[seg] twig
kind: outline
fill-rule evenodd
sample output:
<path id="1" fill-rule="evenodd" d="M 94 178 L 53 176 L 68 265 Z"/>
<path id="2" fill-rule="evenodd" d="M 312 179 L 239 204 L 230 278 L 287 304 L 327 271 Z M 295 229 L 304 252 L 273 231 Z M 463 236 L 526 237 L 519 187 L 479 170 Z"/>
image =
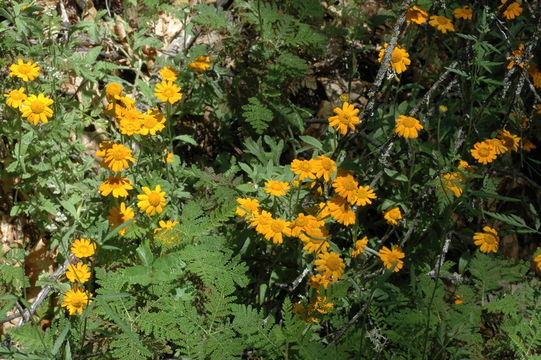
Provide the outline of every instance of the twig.
<path id="1" fill-rule="evenodd" d="M 442 265 L 444 264 L 446 254 L 447 254 L 451 240 L 451 238 L 450 234 L 447 234 L 444 244 L 442 248 L 442 252 L 439 254 L 433 269 L 428 272 L 427 275 L 431 277 L 440 276 L 438 275 Z"/>
<path id="2" fill-rule="evenodd" d="M 308 268 L 305 268 L 301 274 L 294 280 L 289 288 L 290 293 L 291 292 L 295 290 L 306 276 L 310 271 Z"/>
<path id="3" fill-rule="evenodd" d="M 36 298 L 32 304 L 30 308 L 23 311 L 22 317 L 19 322 L 16 326 L 18 327 L 22 326 L 25 322 L 29 321 L 37 309 L 39 305 L 43 302 L 53 287 L 50 285 L 46 285 L 38 294 Z M 74 262 L 75 258 L 71 254 L 70 257 L 66 260 L 62 266 L 57 269 L 49 279 L 51 281 L 55 281 L 64 274 L 68 266 Z"/>
<path id="4" fill-rule="evenodd" d="M 433 93 L 456 67 L 458 65 L 458 61 L 453 61 L 447 68 L 447 69 L 431 87 L 426 93 L 420 102 L 418 102 L 414 108 L 410 112 L 410 114 L 413 118 L 417 114 L 423 104 L 426 103 L 428 104 Z"/>

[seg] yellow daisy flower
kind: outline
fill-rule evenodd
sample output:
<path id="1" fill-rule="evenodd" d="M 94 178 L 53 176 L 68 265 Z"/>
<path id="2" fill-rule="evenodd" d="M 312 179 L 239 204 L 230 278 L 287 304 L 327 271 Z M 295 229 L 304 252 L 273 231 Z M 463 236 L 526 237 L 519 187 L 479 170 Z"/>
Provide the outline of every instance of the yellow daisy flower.
<path id="1" fill-rule="evenodd" d="M 147 187 L 142 187 L 144 194 L 140 194 L 136 197 L 140 200 L 137 205 L 141 210 L 152 216 L 156 214 L 160 214 L 163 210 L 163 208 L 166 204 L 166 200 L 165 197 L 166 193 L 161 191 L 161 185 L 156 185 L 155 189 L 151 190 Z"/>
<path id="2" fill-rule="evenodd" d="M 471 20 L 473 17 L 473 11 L 468 5 L 464 6 L 465 7 L 455 9 L 453 12 L 455 18 L 460 19 Z"/>
<path id="3" fill-rule="evenodd" d="M 331 282 L 337 282 L 344 273 L 345 265 L 341 257 L 337 253 L 331 252 L 326 253 L 320 253 L 314 263 L 316 267 L 317 271 L 321 272 L 326 276 L 330 278 Z"/>
<path id="4" fill-rule="evenodd" d="M 506 152 L 509 151 L 509 150 L 501 140 L 496 138 L 492 138 L 494 139 L 488 139 L 483 142 L 485 142 L 493 146 L 495 154 L 498 155 Z"/>
<path id="5" fill-rule="evenodd" d="M 291 236 L 300 237 L 303 232 L 306 233 L 315 228 L 318 228 L 324 225 L 324 222 L 317 220 L 314 216 L 310 215 L 306 215 L 300 212 L 290 226 L 292 231 Z"/>
<path id="6" fill-rule="evenodd" d="M 93 295 L 75 285 L 72 289 L 67 291 L 63 299 L 61 306 L 66 308 L 71 316 L 77 313 L 82 313 L 86 307 L 93 301 L 89 298 Z"/>
<path id="7" fill-rule="evenodd" d="M 430 17 L 429 24 L 434 27 L 441 32 L 445 34 L 449 31 L 454 32 L 455 28 L 451 20 L 443 16 L 440 16 L 434 15 Z"/>
<path id="8" fill-rule="evenodd" d="M 122 202 L 119 207 L 114 207 L 109 210 L 109 215 L 107 219 L 111 225 L 115 228 L 130 220 L 134 218 L 134 212 L 132 208 L 128 206 L 123 202 Z M 118 235 L 124 235 L 127 231 L 127 227 L 126 227 L 118 231 Z"/>
<path id="9" fill-rule="evenodd" d="M 207 70 L 210 69 L 211 65 L 211 61 L 210 56 L 198 56 L 195 60 L 195 61 L 187 65 L 191 68 L 196 72 L 202 72 Z"/>
<path id="10" fill-rule="evenodd" d="M 512 134 L 507 130 L 500 130 L 498 133 L 498 138 L 503 144 L 509 152 L 511 150 L 516 152 L 518 151 L 521 138 L 513 134 Z"/>
<path id="11" fill-rule="evenodd" d="M 463 297 L 463 295 L 457 294 L 456 296 L 455 294 L 454 300 L 454 304 L 464 304 Z"/>
<path id="12" fill-rule="evenodd" d="M 503 12 L 503 17 L 507 19 L 507 20 L 511 20 L 519 16 L 523 11 L 523 9 L 518 2 L 512 2 Z M 504 5 L 503 4 L 499 6 L 500 8 Z"/>
<path id="13" fill-rule="evenodd" d="M 368 186 L 359 186 L 357 190 L 356 196 L 355 205 L 362 206 L 373 203 L 371 199 L 376 199 L 377 197 L 373 190 Z"/>
<path id="14" fill-rule="evenodd" d="M 351 257 L 355 257 L 363 253 L 368 243 L 368 239 L 366 236 L 361 239 L 357 240 L 354 245 L 354 249 L 351 253 Z"/>
<path id="15" fill-rule="evenodd" d="M 356 116 L 360 110 L 355 108 L 354 105 L 344 102 L 341 108 L 337 107 L 332 110 L 336 115 L 328 118 L 329 124 L 333 127 L 343 135 L 344 135 L 350 130 L 355 130 L 355 125 L 359 124 L 360 120 L 358 116 Z"/>
<path id="16" fill-rule="evenodd" d="M 397 245 L 393 245 L 391 250 L 384 246 L 380 249 L 379 254 L 380 259 L 383 261 L 385 268 L 389 269 L 393 268 L 393 272 L 398 272 L 402 268 L 404 263 L 401 259 L 405 257 L 404 253 Z"/>
<path id="17" fill-rule="evenodd" d="M 385 212 L 384 214 L 384 218 L 388 223 L 392 225 L 396 225 L 398 224 L 398 220 L 402 219 L 402 214 L 399 207 L 393 207 Z"/>
<path id="18" fill-rule="evenodd" d="M 291 170 L 294 174 L 299 175 L 299 180 L 303 180 L 307 178 L 310 179 L 315 179 L 316 175 L 315 174 L 316 168 L 314 159 L 306 160 L 294 159 L 291 164 Z"/>
<path id="19" fill-rule="evenodd" d="M 291 236 L 291 229 L 290 227 L 291 223 L 282 219 L 273 219 L 271 218 L 263 233 L 265 239 L 270 240 L 275 244 L 279 244 L 283 243 L 283 235 Z"/>
<path id="20" fill-rule="evenodd" d="M 128 197 L 128 190 L 132 190 L 133 188 L 131 184 L 131 180 L 130 180 L 119 175 L 113 175 L 108 178 L 100 185 L 99 190 L 102 196 L 107 196 L 111 193 L 115 198 L 122 197 Z"/>
<path id="21" fill-rule="evenodd" d="M 111 147 L 106 150 L 104 160 L 104 164 L 110 169 L 115 172 L 119 172 L 126 168 L 127 169 L 130 165 L 127 161 L 135 162 L 135 160 L 132 156 L 132 150 L 121 144 L 112 144 Z"/>
<path id="22" fill-rule="evenodd" d="M 269 228 L 273 220 L 272 215 L 270 212 L 263 210 L 257 213 L 254 213 L 252 217 L 248 219 L 249 224 L 254 227 L 256 231 L 257 232 L 264 235 L 268 232 L 270 231 Z"/>
<path id="23" fill-rule="evenodd" d="M 235 214 L 242 217 L 247 215 L 250 216 L 254 216 L 259 213 L 259 207 L 260 205 L 258 200 L 257 199 L 247 198 L 237 198 L 236 201 L 239 205 L 236 209 L 236 210 Z"/>
<path id="24" fill-rule="evenodd" d="M 39 76 L 39 71 L 41 68 L 31 61 L 29 61 L 26 63 L 21 59 L 19 58 L 16 64 L 12 64 L 9 68 L 10 72 L 9 77 L 16 77 L 21 78 L 24 82 L 32 81 Z"/>
<path id="25" fill-rule="evenodd" d="M 177 79 L 177 75 L 175 71 L 170 67 L 164 67 L 159 71 L 160 77 L 161 75 L 162 80 L 167 81 L 176 81 Z"/>
<path id="26" fill-rule="evenodd" d="M 84 258 L 89 257 L 95 254 L 96 248 L 96 244 L 89 239 L 85 238 L 75 239 L 70 249 L 73 255 L 79 258 Z"/>
<path id="27" fill-rule="evenodd" d="M 121 96 L 123 91 L 123 86 L 117 83 L 110 83 L 105 86 L 106 98 L 110 101 L 116 99 L 118 100 Z"/>
<path id="28" fill-rule="evenodd" d="M 169 102 L 171 105 L 182 99 L 183 95 L 181 92 L 181 88 L 173 83 L 172 81 L 163 81 L 160 83 L 156 84 L 154 95 L 160 100 L 164 102 Z"/>
<path id="29" fill-rule="evenodd" d="M 120 111 L 117 117 L 118 121 L 118 126 L 121 133 L 125 135 L 131 136 L 139 133 L 143 125 L 143 118 L 144 114 L 135 108 L 133 107 L 123 109 L 119 106 Z"/>
<path id="30" fill-rule="evenodd" d="M 409 54 L 406 49 L 396 45 L 391 56 L 391 60 L 390 64 L 392 68 L 397 74 L 401 74 L 402 72 L 406 71 L 407 67 L 411 64 L 411 60 L 409 58 Z M 385 52 L 389 44 L 385 43 L 382 49 L 379 51 L 378 62 L 382 62 L 385 55 Z"/>
<path id="31" fill-rule="evenodd" d="M 51 99 L 47 98 L 41 93 L 37 95 L 31 95 L 26 98 L 20 108 L 23 117 L 27 118 L 33 125 L 38 125 L 39 121 L 47 123 L 49 118 L 53 117 L 53 110 L 48 107 L 55 102 Z"/>
<path id="32" fill-rule="evenodd" d="M 539 253 L 533 260 L 533 261 L 535 264 L 536 269 L 541 272 L 541 253 Z"/>
<path id="33" fill-rule="evenodd" d="M 470 150 L 471 155 L 480 163 L 485 165 L 495 160 L 497 156 L 496 151 L 494 145 L 486 141 L 481 142 L 474 143 L 474 148 Z"/>
<path id="34" fill-rule="evenodd" d="M 170 230 L 175 226 L 179 224 L 179 222 L 177 221 L 172 221 L 170 220 L 166 221 L 160 220 L 159 223 L 159 227 L 158 227 L 153 230 L 155 234 L 156 233 L 159 232 L 163 230 Z"/>
<path id="35" fill-rule="evenodd" d="M 6 104 L 11 107 L 14 108 L 19 108 L 28 97 L 25 93 L 25 89 L 26 88 L 22 87 L 17 90 L 12 90 L 8 93 L 3 96 L 7 97 Z"/>
<path id="36" fill-rule="evenodd" d="M 308 228 L 299 235 L 299 237 L 304 244 L 303 250 L 307 251 L 308 253 L 312 253 L 316 254 L 322 252 L 327 252 L 330 245 L 327 240 L 330 236 L 326 227 L 322 224 L 321 226 Z"/>
<path id="37" fill-rule="evenodd" d="M 348 174 L 344 176 L 337 176 L 332 184 L 332 185 L 335 190 L 337 194 L 346 199 L 351 203 L 355 203 L 357 200 L 358 187 L 359 185 L 353 176 Z"/>
<path id="38" fill-rule="evenodd" d="M 522 149 L 527 152 L 529 152 L 537 147 L 534 143 L 527 139 L 522 138 Z"/>
<path id="39" fill-rule="evenodd" d="M 512 69 L 516 64 L 516 60 L 517 62 L 519 58 L 522 59 L 524 55 L 524 51 L 525 45 L 522 43 L 518 45 L 518 49 L 512 51 L 512 56 L 508 57 L 507 56 L 507 60 L 511 60 L 510 61 L 507 66 L 507 69 Z M 522 61 L 517 65 L 522 68 L 524 67 L 524 61 Z"/>
<path id="40" fill-rule="evenodd" d="M 453 193 L 455 197 L 459 197 L 461 196 L 463 191 L 461 187 L 460 186 L 460 182 L 463 178 L 458 172 L 454 172 L 452 173 L 448 173 L 442 174 L 441 179 L 441 184 L 443 184 L 444 189 L 448 189 L 449 190 Z"/>
<path id="41" fill-rule="evenodd" d="M 334 197 L 327 202 L 327 206 L 330 214 L 337 222 L 346 226 L 354 224 L 356 220 L 355 213 L 350 206 L 346 200 L 340 197 Z"/>
<path id="42" fill-rule="evenodd" d="M 335 163 L 335 161 L 323 155 L 319 155 L 317 159 L 313 163 L 314 171 L 317 178 L 322 178 L 326 181 L 329 182 L 333 172 L 337 170 Z"/>
<path id="43" fill-rule="evenodd" d="M 330 283 L 330 281 L 329 277 L 325 274 L 317 274 L 310 277 L 310 280 L 307 285 L 315 289 L 319 289 L 322 285 L 325 289 L 327 289 Z"/>
<path id="44" fill-rule="evenodd" d="M 473 237 L 475 245 L 479 246 L 481 252 L 486 253 L 493 252 L 497 252 L 499 247 L 499 239 L 497 231 L 491 227 L 485 226 L 483 228 L 483 232 L 476 232 Z"/>
<path id="45" fill-rule="evenodd" d="M 74 265 L 72 264 L 67 266 L 66 276 L 70 282 L 76 282 L 83 283 L 87 282 L 90 278 L 91 274 L 90 269 L 88 265 L 81 262 Z"/>
<path id="46" fill-rule="evenodd" d="M 394 121 L 396 122 L 395 127 L 395 133 L 405 138 L 418 138 L 418 131 L 423 129 L 423 127 L 419 121 L 415 118 L 403 115 L 401 115 Z"/>
<path id="47" fill-rule="evenodd" d="M 138 133 L 141 135 L 156 135 L 157 132 L 161 131 L 165 128 L 164 124 L 166 120 L 162 113 L 157 109 L 147 110 L 147 113 L 142 115 L 141 127 Z"/>
<path id="48" fill-rule="evenodd" d="M 269 194 L 277 197 L 286 195 L 286 193 L 289 189 L 290 187 L 289 183 L 273 180 L 268 180 L 270 181 L 266 181 L 264 191 Z"/>
<path id="49" fill-rule="evenodd" d="M 409 22 L 413 22 L 417 24 L 422 24 L 426 22 L 428 18 L 428 12 L 426 11 L 422 8 L 417 6 L 412 6 L 414 7 L 409 8 L 406 14 L 406 21 Z"/>

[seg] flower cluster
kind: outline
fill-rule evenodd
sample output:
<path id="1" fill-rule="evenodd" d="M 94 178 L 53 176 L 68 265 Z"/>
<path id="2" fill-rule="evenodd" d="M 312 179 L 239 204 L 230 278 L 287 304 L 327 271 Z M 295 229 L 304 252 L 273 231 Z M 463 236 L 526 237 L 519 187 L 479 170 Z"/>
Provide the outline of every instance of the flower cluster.
<path id="1" fill-rule="evenodd" d="M 391 59 L 390 63 L 392 70 L 399 74 L 405 71 L 411 63 L 407 50 L 397 45 L 393 49 L 393 51 L 391 55 Z M 382 62 L 385 55 L 385 52 L 389 44 L 385 43 L 383 47 L 379 52 L 378 57 L 378 62 Z"/>
<path id="2" fill-rule="evenodd" d="M 436 15 L 430 15 L 427 11 L 420 7 L 415 5 L 408 9 L 406 16 L 406 21 L 409 23 L 415 23 L 420 25 L 426 23 L 428 19 L 428 23 L 442 33 L 453 32 L 455 31 L 455 27 L 452 21 L 448 18 L 444 16 Z M 463 7 L 454 9 L 453 14 L 456 19 L 460 19 L 471 20 L 473 17 L 473 11 L 468 5 Z"/>
<path id="3" fill-rule="evenodd" d="M 91 275 L 90 266 L 82 261 L 78 261 L 77 263 L 68 265 L 66 273 L 67 279 L 74 284 L 71 290 L 67 291 L 61 304 L 61 306 L 66 308 L 71 316 L 78 313 L 82 313 L 87 306 L 92 302 L 91 298 L 92 294 L 81 286 L 90 279 Z M 73 255 L 80 259 L 88 258 L 94 255 L 96 250 L 96 244 L 89 239 L 83 238 L 74 240 L 70 250 Z"/>
<path id="4" fill-rule="evenodd" d="M 503 10 L 502 11 L 502 15 L 505 19 L 510 20 L 511 20 L 517 17 L 523 12 L 523 8 L 521 6 L 519 2 L 513 2 L 508 5 L 505 7 L 506 3 L 507 5 L 508 0 L 501 0 L 501 4 L 497 7 L 500 9 L 505 9 Z"/>
<path id="5" fill-rule="evenodd" d="M 475 143 L 473 149 L 470 150 L 471 155 L 480 163 L 485 165 L 495 160 L 498 155 L 511 151 L 517 152 L 521 139 L 521 138 L 511 133 L 507 130 L 499 130 L 497 138 L 486 139 L 484 141 Z"/>

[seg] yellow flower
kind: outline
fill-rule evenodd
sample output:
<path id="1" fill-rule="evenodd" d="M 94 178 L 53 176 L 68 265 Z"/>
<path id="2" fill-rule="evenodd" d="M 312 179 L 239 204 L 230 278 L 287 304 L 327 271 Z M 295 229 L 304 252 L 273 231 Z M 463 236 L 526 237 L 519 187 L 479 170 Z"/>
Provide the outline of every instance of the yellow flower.
<path id="1" fill-rule="evenodd" d="M 330 214 L 337 222 L 346 226 L 354 224 L 356 219 L 355 214 L 351 207 L 346 200 L 340 197 L 334 197 L 327 202 L 328 210 Z"/>
<path id="2" fill-rule="evenodd" d="M 290 187 L 289 183 L 273 180 L 268 180 L 270 181 L 266 181 L 264 191 L 269 194 L 277 197 L 286 195 L 286 191 L 288 191 Z"/>
<path id="3" fill-rule="evenodd" d="M 110 169 L 115 172 L 120 172 L 125 168 L 129 168 L 129 164 L 128 161 L 135 162 L 135 160 L 132 156 L 132 152 L 133 151 L 121 144 L 112 144 L 110 148 L 105 151 L 104 164 Z"/>
<path id="4" fill-rule="evenodd" d="M 314 170 L 316 177 L 321 178 L 328 182 L 329 181 L 333 172 L 336 171 L 335 161 L 323 155 L 319 155 L 317 159 L 314 160 L 313 165 Z"/>
<path id="5" fill-rule="evenodd" d="M 392 225 L 396 225 L 398 224 L 398 220 L 402 219 L 402 214 L 399 207 L 393 207 L 385 212 L 384 214 L 384 218 L 388 223 Z"/>
<path id="6" fill-rule="evenodd" d="M 497 231 L 491 227 L 485 226 L 483 228 L 483 232 L 476 232 L 473 237 L 475 245 L 480 246 L 480 251 L 484 253 L 493 252 L 497 252 L 499 247 L 499 239 Z"/>
<path id="7" fill-rule="evenodd" d="M 441 184 L 443 184 L 444 189 L 448 189 L 449 190 L 453 193 L 455 197 L 459 197 L 461 196 L 463 191 L 461 187 L 460 186 L 460 182 L 463 177 L 457 172 L 452 172 L 454 173 L 446 173 L 442 175 Z"/>
<path id="8" fill-rule="evenodd" d="M 300 237 L 303 232 L 306 233 L 316 228 L 320 227 L 324 225 L 324 221 L 318 221 L 314 216 L 310 215 L 306 215 L 302 213 L 299 213 L 294 221 L 290 225 L 292 231 L 291 236 Z"/>
<path id="9" fill-rule="evenodd" d="M 351 203 L 355 203 L 357 200 L 358 187 L 358 183 L 352 175 L 348 174 L 344 176 L 337 176 L 332 184 L 335 189 L 337 194 L 346 199 Z"/>
<path id="10" fill-rule="evenodd" d="M 327 252 L 328 248 L 330 245 L 327 240 L 330 236 L 327 229 L 324 225 L 323 222 L 318 221 L 318 223 L 322 223 L 320 226 L 310 227 L 308 228 L 299 235 L 299 237 L 304 244 L 303 249 L 309 253 L 314 253 Z"/>
<path id="11" fill-rule="evenodd" d="M 207 70 L 211 67 L 211 63 L 210 56 L 199 56 L 195 59 L 196 60 L 188 65 L 188 66 L 194 70 L 196 72 L 202 72 Z"/>
<path id="12" fill-rule="evenodd" d="M 506 130 L 500 130 L 498 133 L 498 137 L 503 144 L 509 152 L 511 150 L 517 152 L 520 144 L 521 138 L 513 134 Z"/>
<path id="13" fill-rule="evenodd" d="M 10 72 L 9 77 L 17 77 L 21 79 L 26 82 L 33 80 L 39 76 L 39 71 L 41 68 L 31 61 L 24 63 L 23 59 L 19 58 L 16 64 L 12 64 L 9 68 Z"/>
<path id="14" fill-rule="evenodd" d="M 539 253 L 533 260 L 535 264 L 537 270 L 540 271 L 541 271 L 541 253 Z"/>
<path id="15" fill-rule="evenodd" d="M 84 258 L 89 257 L 95 254 L 96 248 L 96 244 L 89 239 L 83 238 L 79 238 L 81 239 L 76 239 L 73 243 L 70 249 L 70 250 L 73 254 L 74 255 L 79 258 Z"/>
<path id="16" fill-rule="evenodd" d="M 402 268 L 404 263 L 401 259 L 405 257 L 404 253 L 397 245 L 393 245 L 391 250 L 384 246 L 380 249 L 379 254 L 380 259 L 383 261 L 385 268 L 389 269 L 393 268 L 393 272 L 398 272 Z"/>
<path id="17" fill-rule="evenodd" d="M 179 222 L 177 221 L 172 221 L 170 220 L 166 221 L 160 220 L 159 223 L 159 227 L 158 227 L 153 230 L 155 234 L 156 233 L 165 230 L 170 230 L 175 226 L 179 224 Z"/>
<path id="18" fill-rule="evenodd" d="M 351 257 L 355 257 L 363 253 L 368 243 L 368 239 L 366 236 L 361 239 L 360 239 L 355 242 L 354 249 L 351 253 Z"/>
<path id="19" fill-rule="evenodd" d="M 163 210 L 163 208 L 166 204 L 166 200 L 165 197 L 166 193 L 161 191 L 161 186 L 157 184 L 154 190 L 152 190 L 147 187 L 142 187 L 144 194 L 137 195 L 137 198 L 140 200 L 137 205 L 141 210 L 152 216 L 156 214 L 160 214 Z"/>
<path id="20" fill-rule="evenodd" d="M 67 291 L 63 299 L 61 306 L 66 308 L 71 316 L 77 313 L 82 313 L 85 307 L 89 305 L 93 301 L 89 298 L 93 295 L 83 289 L 82 290 L 76 285 L 71 289 Z"/>
<path id="21" fill-rule="evenodd" d="M 36 125 L 40 122 L 47 123 L 49 118 L 53 117 L 53 110 L 48 107 L 55 102 L 51 99 L 47 98 L 41 93 L 37 95 L 31 95 L 26 98 L 20 108 L 23 117 L 27 118 L 32 124 Z"/>
<path id="22" fill-rule="evenodd" d="M 420 7 L 416 6 L 412 6 L 414 7 L 409 8 L 406 14 L 406 21 L 409 22 L 413 22 L 417 24 L 422 24 L 426 22 L 428 18 L 428 14 L 425 10 Z"/>
<path id="23" fill-rule="evenodd" d="M 271 240 L 275 244 L 279 244 L 283 243 L 283 235 L 291 236 L 291 229 L 290 227 L 291 223 L 282 219 L 273 219 L 271 218 L 267 225 L 262 233 L 267 240 Z"/>
<path id="24" fill-rule="evenodd" d="M 308 283 L 309 286 L 315 289 L 319 289 L 322 285 L 325 289 L 329 287 L 330 281 L 330 280 L 328 276 L 324 274 L 317 274 L 310 277 L 310 281 Z"/>
<path id="25" fill-rule="evenodd" d="M 67 266 L 66 276 L 70 282 L 78 282 L 83 283 L 87 282 L 90 278 L 91 274 L 90 269 L 88 265 L 81 262 L 74 265 L 72 264 Z"/>
<path id="26" fill-rule="evenodd" d="M 253 216 L 259 213 L 259 207 L 260 205 L 258 200 L 257 199 L 245 198 L 237 198 L 236 201 L 240 206 L 237 207 L 236 210 L 235 214 L 242 217 L 243 216 L 250 215 L 248 216 Z"/>
<path id="27" fill-rule="evenodd" d="M 256 232 L 257 232 L 264 235 L 265 234 L 271 230 L 268 230 L 273 219 L 272 214 L 267 211 L 263 210 L 261 212 L 253 213 L 253 216 L 251 218 L 247 219 L 251 226 L 255 227 Z"/>
<path id="28" fill-rule="evenodd" d="M 524 51 L 525 45 L 522 43 L 518 45 L 518 49 L 512 51 L 512 56 L 508 57 L 507 56 L 507 60 L 511 60 L 510 61 L 507 66 L 507 69 L 511 69 L 516 65 L 516 61 L 518 61 L 518 59 L 522 59 L 522 61 L 517 65 L 522 68 L 524 67 L 524 59 L 521 58 L 524 56 Z M 532 57 L 534 56 L 529 56 Z"/>
<path id="29" fill-rule="evenodd" d="M 165 128 L 164 124 L 166 120 L 162 113 L 157 109 L 147 110 L 147 113 L 142 115 L 142 119 L 141 126 L 138 133 L 141 135 L 156 135 L 157 132 L 162 130 Z"/>
<path id="30" fill-rule="evenodd" d="M 423 127 L 418 120 L 412 117 L 401 115 L 394 121 L 396 122 L 395 127 L 395 133 L 405 138 L 418 138 L 418 131 L 423 129 Z"/>
<path id="31" fill-rule="evenodd" d="M 517 17 L 522 13 L 523 9 L 518 2 L 512 2 L 503 13 L 503 17 L 509 20 L 513 19 Z"/>
<path id="32" fill-rule="evenodd" d="M 163 157 L 164 162 L 169 163 L 173 163 L 173 161 L 174 153 L 170 152 L 169 151 L 168 149 L 164 149 L 164 153 L 166 153 L 166 155 L 164 159 Z"/>
<path id="33" fill-rule="evenodd" d="M 154 95 L 160 100 L 164 102 L 168 102 L 172 104 L 182 99 L 183 94 L 179 91 L 182 89 L 171 81 L 163 81 L 156 85 Z"/>
<path id="34" fill-rule="evenodd" d="M 360 110 L 355 108 L 354 105 L 344 102 L 341 108 L 337 107 L 332 110 L 336 115 L 328 118 L 329 124 L 333 127 L 337 129 L 343 136 L 350 130 L 355 130 L 355 125 L 359 124 L 360 120 L 358 116 L 356 116 Z"/>
<path id="35" fill-rule="evenodd" d="M 449 31 L 454 32 L 455 28 L 451 20 L 443 16 L 440 16 L 434 15 L 430 17 L 429 24 L 434 27 L 441 32 L 445 34 Z"/>
<path id="36" fill-rule="evenodd" d="M 475 167 L 471 166 L 468 162 L 464 160 L 460 160 L 458 165 L 457 167 L 458 169 L 462 169 L 465 171 L 471 172 L 475 172 Z"/>
<path id="37" fill-rule="evenodd" d="M 106 85 L 105 90 L 106 94 L 106 98 L 111 101 L 111 100 L 116 99 L 118 100 L 122 94 L 123 90 L 123 86 L 117 83 L 110 83 Z"/>
<path id="38" fill-rule="evenodd" d="M 176 72 L 170 67 L 164 67 L 159 71 L 160 77 L 161 75 L 162 80 L 167 81 L 176 81 L 177 79 Z"/>
<path id="39" fill-rule="evenodd" d="M 291 164 L 291 170 L 294 174 L 299 175 L 299 180 L 303 180 L 307 178 L 310 179 L 315 179 L 316 175 L 315 174 L 316 168 L 314 159 L 306 160 L 294 159 Z"/>
<path id="40" fill-rule="evenodd" d="M 331 252 L 326 253 L 320 253 L 314 263 L 316 266 L 317 271 L 322 272 L 326 276 L 333 282 L 337 282 L 344 273 L 345 265 L 341 257 L 337 253 Z"/>
<path id="41" fill-rule="evenodd" d="M 130 180 L 119 175 L 113 175 L 108 178 L 100 185 L 99 190 L 102 196 L 107 196 L 111 193 L 115 198 L 122 197 L 128 197 L 128 190 L 132 190 L 133 188 L 131 184 L 131 180 Z"/>
<path id="42" fill-rule="evenodd" d="M 3 96 L 7 97 L 6 104 L 11 107 L 14 108 L 19 108 L 27 98 L 28 97 L 25 93 L 25 89 L 26 88 L 22 87 L 17 90 L 13 90 Z"/>
<path id="43" fill-rule="evenodd" d="M 536 65 L 532 63 L 530 63 L 528 67 L 528 72 L 531 77 L 534 84 L 534 87 L 539 88 L 541 88 L 541 73 L 538 69 Z"/>
<path id="44" fill-rule="evenodd" d="M 407 66 L 411 64 L 407 50 L 397 45 L 396 45 L 392 52 L 390 64 L 391 64 L 392 68 L 397 74 L 401 74 L 402 72 L 406 71 Z M 378 62 L 382 62 L 385 55 L 385 52 L 389 44 L 385 43 L 383 48 L 379 51 Z"/>
<path id="45" fill-rule="evenodd" d="M 133 107 L 123 108 L 119 107 L 120 111 L 117 117 L 119 121 L 119 129 L 122 134 L 130 136 L 134 135 L 139 133 L 143 124 L 143 113 Z"/>
<path id="46" fill-rule="evenodd" d="M 496 151 L 494 145 L 486 141 L 481 142 L 474 143 L 474 148 L 470 150 L 471 155 L 480 163 L 485 165 L 495 160 L 497 156 Z"/>
<path id="47" fill-rule="evenodd" d="M 500 139 L 494 138 L 493 139 L 489 139 L 485 140 L 485 142 L 493 146 L 495 154 L 498 155 L 506 152 L 509 151 L 509 150 Z"/>
<path id="48" fill-rule="evenodd" d="M 457 294 L 456 296 L 455 294 L 454 304 L 464 304 L 463 297 L 463 295 L 461 295 Z"/>
<path id="49" fill-rule="evenodd" d="M 110 214 L 107 218 L 110 224 L 115 228 L 119 226 L 133 218 L 134 218 L 134 212 L 132 208 L 128 206 L 128 208 L 124 202 L 122 202 L 119 207 L 114 207 L 109 210 L 109 214 Z M 126 227 L 118 231 L 118 235 L 124 235 L 128 229 Z"/>
<path id="50" fill-rule="evenodd" d="M 368 186 L 359 186 L 359 188 L 357 189 L 355 205 L 362 206 L 373 203 L 371 199 L 376 199 L 377 197 L 373 190 Z"/>
<path id="51" fill-rule="evenodd" d="M 471 20 L 473 16 L 473 11 L 468 5 L 464 6 L 465 7 L 455 9 L 453 12 L 455 18 L 460 19 Z"/>
<path id="52" fill-rule="evenodd" d="M 529 152 L 534 149 L 538 147 L 537 146 L 529 140 L 523 138 L 522 141 L 522 149 L 527 152 Z"/>

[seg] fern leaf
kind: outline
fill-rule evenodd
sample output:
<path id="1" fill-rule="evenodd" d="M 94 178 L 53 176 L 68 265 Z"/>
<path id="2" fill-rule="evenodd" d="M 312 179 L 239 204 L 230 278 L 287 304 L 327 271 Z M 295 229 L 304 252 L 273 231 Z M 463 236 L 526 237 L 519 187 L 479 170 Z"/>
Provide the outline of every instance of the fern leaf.
<path id="1" fill-rule="evenodd" d="M 270 123 L 273 119 L 273 114 L 271 110 L 270 110 L 261 103 L 259 99 L 255 97 L 248 98 L 249 103 L 241 107 L 244 111 L 242 115 L 245 119 L 254 129 L 258 134 L 263 134 L 268 127 Z"/>

